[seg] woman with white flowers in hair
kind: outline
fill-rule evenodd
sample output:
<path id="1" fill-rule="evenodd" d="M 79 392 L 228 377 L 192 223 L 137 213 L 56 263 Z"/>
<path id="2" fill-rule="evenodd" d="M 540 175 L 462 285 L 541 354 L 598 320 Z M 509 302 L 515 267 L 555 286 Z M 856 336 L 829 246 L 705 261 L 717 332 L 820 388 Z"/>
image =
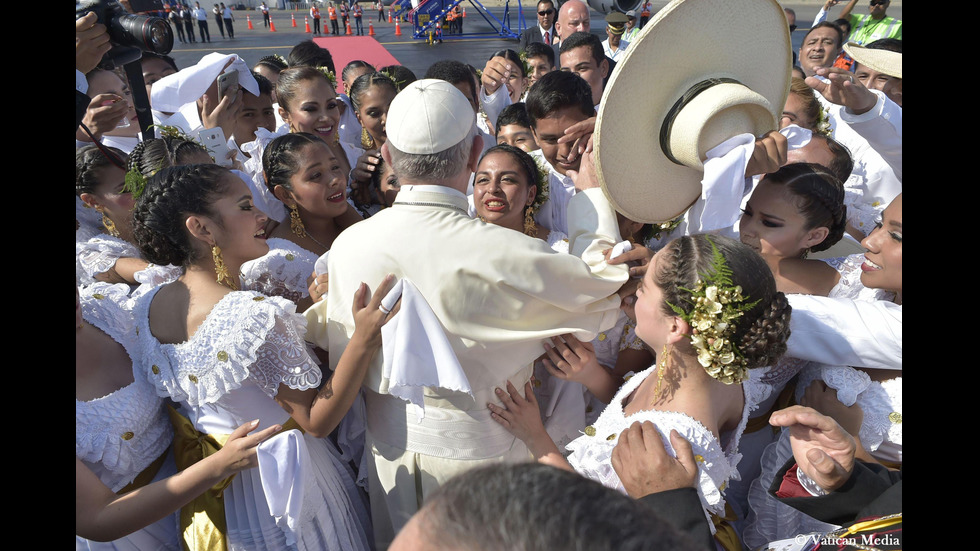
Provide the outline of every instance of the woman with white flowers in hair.
<path id="1" fill-rule="evenodd" d="M 676 239 L 655 255 L 638 290 L 636 303 L 637 335 L 658 352 L 658 364 L 628 379 L 593 425 L 585 428 L 584 435 L 570 443 L 567 462 L 543 429 L 530 383 L 522 394 L 512 386 L 496 390 L 506 409 L 488 403 L 495 419 L 525 443 L 538 461 L 577 471 L 608 486 L 625 491 L 612 465 L 612 452 L 622 432 L 636 421 L 652 421 L 657 427 L 669 452 L 683 461 L 690 455 L 675 452 L 692 447 L 696 464 L 698 492 L 706 514 L 713 520 L 716 540 L 727 549 L 742 549 L 736 535 L 726 521 L 732 520 L 723 495 L 730 478 L 737 478 L 738 444 L 753 404 L 747 398 L 748 370 L 772 364 L 784 353 L 789 332 L 790 307 L 783 293 L 777 291 L 771 273 L 762 258 L 744 244 L 722 237 L 695 235 Z M 567 347 L 560 344 L 548 355 L 560 369 L 566 363 Z"/>

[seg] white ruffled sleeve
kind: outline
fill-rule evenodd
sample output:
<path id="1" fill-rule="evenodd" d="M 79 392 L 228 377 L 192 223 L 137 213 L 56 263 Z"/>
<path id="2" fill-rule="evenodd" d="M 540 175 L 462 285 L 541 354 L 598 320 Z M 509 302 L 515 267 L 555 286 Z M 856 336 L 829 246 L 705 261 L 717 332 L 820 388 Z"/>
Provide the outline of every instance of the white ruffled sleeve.
<path id="1" fill-rule="evenodd" d="M 76 243 L 76 258 L 84 277 L 80 273 L 81 284 L 92 284 L 95 280 L 95 276 L 111 269 L 119 259 L 124 257 L 141 258 L 139 253 L 135 246 L 121 239 L 106 235 L 100 235 L 90 239 L 86 242 Z"/>

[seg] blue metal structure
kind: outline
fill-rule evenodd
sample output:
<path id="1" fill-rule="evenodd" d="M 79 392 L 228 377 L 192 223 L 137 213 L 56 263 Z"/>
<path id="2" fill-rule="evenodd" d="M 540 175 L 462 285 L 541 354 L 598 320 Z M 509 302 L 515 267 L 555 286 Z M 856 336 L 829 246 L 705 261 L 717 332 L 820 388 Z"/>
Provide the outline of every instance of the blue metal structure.
<path id="1" fill-rule="evenodd" d="M 406 0 L 397 3 L 402 6 L 400 10 L 396 12 L 396 17 L 408 16 L 413 24 L 413 39 L 428 40 L 441 26 L 443 38 L 450 36 L 455 39 L 480 38 L 492 37 L 518 39 L 523 31 L 527 28 L 520 0 L 517 3 L 517 25 L 516 30 L 511 24 L 510 0 L 506 2 L 503 15 L 503 20 L 499 19 L 483 6 L 480 0 L 423 0 L 414 10 Z M 445 17 L 451 10 L 464 2 L 468 2 L 476 12 L 480 14 L 495 32 L 464 32 L 460 34 L 448 35 L 448 22 Z"/>

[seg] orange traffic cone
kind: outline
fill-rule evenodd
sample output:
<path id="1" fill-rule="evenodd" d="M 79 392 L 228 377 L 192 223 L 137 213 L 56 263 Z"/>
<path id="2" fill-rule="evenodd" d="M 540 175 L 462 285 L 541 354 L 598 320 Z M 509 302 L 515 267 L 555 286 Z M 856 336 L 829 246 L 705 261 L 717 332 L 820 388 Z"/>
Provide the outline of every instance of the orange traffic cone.
<path id="1" fill-rule="evenodd" d="M 308 16 L 306 16 L 304 17 L 305 23 L 305 33 L 311 33 Z"/>
<path id="2" fill-rule="evenodd" d="M 373 25 L 370 21 L 369 23 L 369 31 L 368 36 L 375 36 L 375 32 L 373 26 Z"/>
<path id="3" fill-rule="evenodd" d="M 463 7 L 462 12 L 462 17 L 465 18 L 467 17 L 465 7 Z"/>
<path id="4" fill-rule="evenodd" d="M 276 29 L 273 21 L 271 16 L 271 14 L 269 18 L 270 22 L 270 32 L 276 32 Z"/>
<path id="5" fill-rule="evenodd" d="M 254 28 L 249 15 L 246 15 L 247 21 L 247 26 L 248 30 L 254 30 Z"/>
<path id="6" fill-rule="evenodd" d="M 388 22 L 389 24 L 393 22 L 392 13 L 393 9 L 389 9 L 388 14 Z"/>
<path id="7" fill-rule="evenodd" d="M 345 34 L 349 36 L 353 34 L 350 25 L 349 21 L 346 26 L 346 32 Z"/>
<path id="8" fill-rule="evenodd" d="M 402 34 L 400 27 L 400 23 L 397 19 L 395 22 L 395 36 L 401 36 Z"/>

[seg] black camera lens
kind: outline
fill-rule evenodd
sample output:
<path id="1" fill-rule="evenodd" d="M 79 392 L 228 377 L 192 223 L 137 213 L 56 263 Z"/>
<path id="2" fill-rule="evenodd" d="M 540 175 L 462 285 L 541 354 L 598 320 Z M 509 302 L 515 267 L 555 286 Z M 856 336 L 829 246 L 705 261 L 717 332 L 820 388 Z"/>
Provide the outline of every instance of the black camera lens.
<path id="1" fill-rule="evenodd" d="M 110 29 L 110 35 L 117 43 L 135 46 L 143 50 L 159 54 L 167 54 L 173 49 L 173 32 L 166 20 L 161 18 L 142 15 L 121 15 L 112 22 L 117 26 L 121 33 L 117 33 L 115 27 Z"/>

